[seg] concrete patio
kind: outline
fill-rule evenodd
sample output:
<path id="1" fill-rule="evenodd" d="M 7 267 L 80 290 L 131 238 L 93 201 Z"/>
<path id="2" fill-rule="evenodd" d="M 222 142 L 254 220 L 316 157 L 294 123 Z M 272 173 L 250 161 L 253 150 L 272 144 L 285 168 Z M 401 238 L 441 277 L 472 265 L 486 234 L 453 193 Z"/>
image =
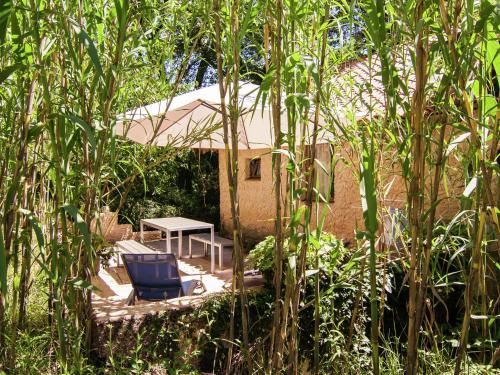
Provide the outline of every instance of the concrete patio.
<path id="1" fill-rule="evenodd" d="M 223 269 L 219 270 L 217 265 L 215 274 L 210 274 L 210 250 L 208 246 L 208 256 L 204 256 L 203 243 L 192 241 L 192 258 L 188 257 L 189 241 L 185 235 L 182 242 L 183 246 L 183 258 L 178 260 L 182 281 L 184 283 L 194 279 L 201 280 L 205 286 L 206 292 L 200 295 L 177 298 L 164 301 L 136 301 L 135 306 L 127 306 L 126 301 L 132 289 L 131 283 L 123 266 L 116 267 L 115 258 L 110 261 L 110 265 L 106 268 L 102 267 L 97 276 L 93 278 L 93 285 L 99 289 L 93 293 L 92 302 L 94 317 L 98 322 L 113 321 L 148 314 L 153 314 L 172 309 L 184 309 L 191 308 L 200 304 L 208 298 L 231 290 L 232 274 L 231 258 L 232 254 L 232 248 L 225 248 L 223 254 Z M 263 285 L 262 276 L 245 276 L 245 285 L 250 288 Z M 158 251 L 165 251 L 165 239 L 146 242 L 146 245 Z M 177 239 L 172 239 L 172 250 L 177 257 Z M 218 248 L 216 248 L 216 263 L 218 266 Z"/>

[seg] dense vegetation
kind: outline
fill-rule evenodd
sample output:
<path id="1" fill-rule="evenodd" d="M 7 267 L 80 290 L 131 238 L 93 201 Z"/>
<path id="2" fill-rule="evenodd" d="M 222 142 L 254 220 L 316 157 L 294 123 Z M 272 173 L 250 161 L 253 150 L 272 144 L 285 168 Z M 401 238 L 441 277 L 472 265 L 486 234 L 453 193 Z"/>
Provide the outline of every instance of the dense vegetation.
<path id="1" fill-rule="evenodd" d="M 93 1 L 5 0 L 0 6 L 0 373 L 120 373 L 216 371 L 230 373 L 431 373 L 494 373 L 499 367 L 500 188 L 498 151 L 500 108 L 498 81 L 500 58 L 498 6 L 492 1 L 364 0 L 352 2 L 324 0 L 201 0 Z M 148 348 L 139 340 L 126 351 L 112 351 L 98 361 L 92 350 L 91 279 L 103 241 L 89 229 L 104 205 L 110 205 L 135 224 L 143 210 L 208 217 L 216 222 L 217 212 L 208 212 L 202 207 L 215 207 L 218 199 L 214 154 L 201 155 L 180 149 L 134 146 L 115 135 L 116 118 L 125 110 L 172 96 L 211 82 L 219 82 L 223 131 L 234 230 L 233 292 L 192 313 L 144 324 L 139 336 L 154 332 L 156 339 Z M 276 210 L 274 235 L 252 253 L 253 263 L 267 275 L 268 284 L 260 295 L 246 292 L 243 282 L 244 259 L 238 205 L 237 131 L 240 112 L 237 83 L 242 79 L 261 83 L 259 100 L 273 110 L 273 176 Z M 330 198 L 317 193 L 315 151 L 319 130 L 329 132 L 333 148 L 351 152 L 333 155 L 334 161 L 347 164 L 358 182 L 365 223 L 348 249 L 331 234 L 323 234 L 324 217 L 337 214 L 321 207 Z M 398 234 L 397 246 L 383 242 L 384 199 L 392 183 L 383 172 L 386 164 L 398 171 L 404 186 L 405 225 Z M 352 61 L 365 61 L 370 80 L 342 74 Z M 454 211 L 445 221 L 438 212 L 451 201 Z M 109 349 L 121 343 L 110 335 Z M 308 140 L 300 129 L 313 128 Z M 458 192 L 451 181 L 462 182 Z"/>
<path id="2" fill-rule="evenodd" d="M 219 189 L 218 156 L 216 152 L 202 152 L 190 150 L 172 150 L 157 148 L 141 160 L 144 165 L 156 164 L 156 168 L 148 170 L 130 183 L 126 198 L 122 199 L 122 194 L 113 192 L 107 201 L 112 211 L 119 211 L 119 222 L 132 224 L 135 231 L 139 231 L 139 219 L 147 217 L 182 216 L 214 223 L 218 229 L 220 217 L 219 210 Z M 120 170 L 116 171 L 122 181 L 134 172 L 135 165 L 127 164 Z M 136 164 L 144 152 L 143 146 L 137 145 L 131 145 Z"/>

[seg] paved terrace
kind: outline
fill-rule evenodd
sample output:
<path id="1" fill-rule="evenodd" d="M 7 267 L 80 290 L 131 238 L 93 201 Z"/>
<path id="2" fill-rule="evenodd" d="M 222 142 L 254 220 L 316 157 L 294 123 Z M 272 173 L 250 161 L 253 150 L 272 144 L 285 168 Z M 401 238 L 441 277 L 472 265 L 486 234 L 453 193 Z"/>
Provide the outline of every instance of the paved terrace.
<path id="1" fill-rule="evenodd" d="M 147 314 L 153 314 L 172 309 L 190 308 L 198 305 L 211 296 L 230 291 L 232 278 L 231 256 L 232 248 L 224 249 L 222 270 L 218 270 L 218 247 L 215 248 L 216 257 L 216 274 L 210 274 L 210 249 L 208 245 L 208 256 L 204 256 L 203 244 L 196 241 L 192 242 L 193 257 L 190 259 L 188 255 L 189 241 L 188 236 L 183 236 L 183 258 L 178 260 L 182 281 L 187 282 L 193 279 L 202 280 L 207 290 L 204 294 L 196 296 L 188 296 L 159 302 L 139 301 L 133 306 L 127 306 L 126 301 L 132 289 L 131 283 L 123 266 L 117 267 L 113 258 L 108 268 L 102 267 L 97 276 L 92 279 L 93 283 L 99 290 L 93 293 L 92 303 L 95 319 L 100 322 L 120 320 Z M 261 276 L 250 276 L 245 278 L 246 287 L 257 287 L 263 284 Z M 165 251 L 165 240 L 157 240 L 144 243 L 157 251 Z M 172 239 L 172 250 L 177 255 L 177 239 Z"/>

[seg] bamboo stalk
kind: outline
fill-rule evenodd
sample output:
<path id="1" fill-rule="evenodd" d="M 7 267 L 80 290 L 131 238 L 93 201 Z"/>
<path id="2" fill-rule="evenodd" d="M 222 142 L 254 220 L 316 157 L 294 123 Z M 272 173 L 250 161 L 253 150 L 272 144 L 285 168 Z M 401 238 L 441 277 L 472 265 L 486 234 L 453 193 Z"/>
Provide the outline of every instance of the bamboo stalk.
<path id="1" fill-rule="evenodd" d="M 320 53 L 318 79 L 319 77 L 319 85 L 316 89 L 314 101 L 315 107 L 313 128 L 312 155 L 313 166 L 316 159 L 316 146 L 319 127 L 320 113 L 322 101 L 321 98 L 321 92 L 324 81 L 325 67 L 328 36 L 328 28 L 324 25 L 327 25 L 330 17 L 330 9 L 329 4 L 325 4 L 323 11 L 322 21 L 322 25 L 324 29 L 321 39 L 321 44 L 319 49 Z M 320 295 L 319 272 L 315 276 L 315 284 L 314 327 L 314 349 L 313 366 L 315 374 L 319 374 L 319 354 L 320 326 Z M 315 165 L 310 172 L 310 176 L 308 184 L 307 203 L 310 212 L 312 210 L 312 203 L 313 183 L 316 176 L 315 169 Z M 318 251 L 316 248 L 315 255 L 315 269 L 319 271 L 319 259 Z M 322 232 L 322 228 L 318 225 L 316 231 Z M 330 180 L 334 177 L 330 175 Z M 320 204 L 317 201 L 317 206 Z"/>
<path id="2" fill-rule="evenodd" d="M 273 81 L 271 92 L 271 99 L 274 139 L 273 168 L 273 181 L 275 212 L 275 221 L 274 225 L 275 235 L 274 278 L 275 299 L 274 302 L 274 317 L 272 329 L 271 353 L 270 358 L 271 363 L 270 370 L 272 372 L 278 373 L 281 369 L 283 365 L 283 347 L 285 339 L 286 320 L 282 319 L 288 306 L 282 303 L 281 296 L 283 268 L 283 248 L 284 244 L 283 233 L 281 197 L 282 193 L 282 189 L 281 166 L 282 162 L 281 153 L 276 151 L 280 150 L 282 146 L 281 115 L 281 99 L 282 93 L 281 88 L 282 40 L 282 31 L 283 5 L 282 0 L 276 0 L 275 19 L 275 28 L 270 27 L 271 37 L 271 61 L 275 68 L 275 75 Z"/>
<path id="3" fill-rule="evenodd" d="M 369 129 L 370 139 L 369 145 L 364 133 L 362 136 L 362 156 L 360 166 L 360 193 L 362 202 L 366 233 L 365 236 L 369 245 L 370 291 L 371 341 L 372 359 L 372 370 L 375 375 L 379 375 L 379 325 L 377 285 L 377 256 L 375 244 L 376 233 L 378 229 L 376 189 L 375 182 L 375 165 L 374 142 L 373 135 Z"/>
<path id="4" fill-rule="evenodd" d="M 471 260 L 471 264 L 466 284 L 465 297 L 464 296 L 465 304 L 464 319 L 463 319 L 461 332 L 454 373 L 455 375 L 459 375 L 464 354 L 466 350 L 472 307 L 472 302 L 475 285 L 480 267 L 481 259 L 481 249 L 483 240 L 486 217 L 486 213 L 482 211 L 479 217 L 479 222 L 475 242 L 472 251 Z"/>
<path id="5" fill-rule="evenodd" d="M 436 153 L 436 159 L 434 172 L 434 176 L 432 182 L 432 190 L 429 204 L 430 208 L 429 216 L 427 220 L 426 233 L 426 239 L 424 245 L 423 257 L 424 261 L 420 285 L 418 291 L 416 317 L 416 327 L 421 327 L 424 313 L 425 301 L 424 301 L 428 286 L 429 270 L 431 257 L 432 243 L 436 214 L 440 183 L 444 167 L 444 144 L 447 126 L 445 119 L 445 122 L 441 125 Z M 418 328 L 417 330 L 417 342 L 418 340 Z"/>
<path id="6" fill-rule="evenodd" d="M 348 336 L 346 342 L 346 350 L 350 351 L 352 347 L 352 341 L 354 334 L 355 325 L 358 318 L 358 316 L 361 305 L 363 295 L 363 291 L 365 276 L 365 272 L 366 256 L 361 261 L 360 268 L 358 286 L 357 290 L 353 309 L 349 327 Z"/>
<path id="7" fill-rule="evenodd" d="M 456 95 L 464 111 L 465 122 L 469 129 L 472 147 L 478 162 L 478 169 L 481 173 L 483 181 L 479 185 L 483 188 L 481 193 L 478 186 L 476 213 L 478 211 L 474 234 L 475 239 L 469 273 L 469 278 L 464 296 L 465 306 L 464 318 L 460 338 L 460 344 L 457 353 L 455 369 L 455 374 L 459 374 L 462 361 L 466 350 L 472 304 L 473 293 L 471 286 L 477 277 L 477 273 L 480 267 L 480 249 L 483 236 L 485 215 L 485 206 L 496 207 L 498 200 L 493 195 L 492 189 L 493 185 L 492 174 L 488 169 L 484 154 L 481 150 L 481 140 L 478 135 L 480 125 L 477 119 L 477 115 L 481 116 L 481 109 L 478 114 L 473 108 L 467 90 L 467 84 L 464 77 L 469 74 L 468 70 L 477 69 L 470 64 L 463 66 L 460 60 L 459 52 L 456 47 L 459 33 L 459 24 L 462 18 L 461 16 L 463 4 L 462 0 L 458 0 L 454 3 L 453 12 L 453 24 L 450 23 L 445 1 L 440 1 L 440 14 L 441 22 L 446 32 L 452 60 L 450 65 L 457 69 L 456 79 L 460 91 Z M 497 239 L 500 237 L 500 228 L 495 224 L 491 226 Z M 497 145 L 498 137 L 494 136 L 493 144 Z M 490 157 L 497 151 L 492 149 Z M 482 205 L 478 202 L 483 199 Z"/>
<path id="8" fill-rule="evenodd" d="M 226 164 L 230 194 L 234 244 L 233 255 L 233 273 L 237 277 L 233 277 L 230 310 L 230 333 L 228 354 L 226 366 L 226 374 L 230 373 L 232 369 L 233 349 L 235 335 L 234 331 L 236 291 L 238 287 L 241 305 L 241 313 L 243 336 L 243 345 L 241 349 L 246 360 L 247 370 L 250 371 L 251 365 L 248 343 L 248 305 L 243 277 L 242 241 L 239 214 L 238 181 L 238 143 L 239 99 L 238 95 L 239 81 L 239 33 L 238 16 L 239 4 L 237 0 L 231 3 L 231 11 L 230 30 L 234 38 L 230 46 L 232 55 L 233 66 L 231 68 L 231 72 L 227 77 L 227 83 L 232 82 L 232 87 L 225 86 L 223 68 L 222 32 L 221 9 L 220 0 L 214 0 L 213 5 L 214 22 L 218 80 L 221 104 L 221 111 L 224 134 L 223 135 L 225 148 Z M 229 114 L 226 101 L 226 89 L 230 94 Z"/>
<path id="9" fill-rule="evenodd" d="M 425 164 L 424 123 L 423 116 L 425 108 L 425 87 L 427 79 L 427 53 L 425 43 L 425 27 L 422 26 L 417 35 L 416 47 L 415 76 L 416 84 L 412 99 L 411 116 L 411 125 L 413 134 L 412 141 L 412 170 L 409 194 L 410 226 L 411 238 L 409 284 L 409 302 L 408 313 L 409 317 L 408 334 L 407 375 L 418 374 L 418 334 L 420 327 L 417 321 L 418 297 L 418 284 L 421 280 L 421 270 L 419 266 L 423 246 L 422 239 L 423 224 L 422 220 L 424 199 L 423 194 L 425 183 Z M 425 8 L 424 0 L 419 0 L 415 6 L 414 25 L 418 24 L 422 18 Z"/>

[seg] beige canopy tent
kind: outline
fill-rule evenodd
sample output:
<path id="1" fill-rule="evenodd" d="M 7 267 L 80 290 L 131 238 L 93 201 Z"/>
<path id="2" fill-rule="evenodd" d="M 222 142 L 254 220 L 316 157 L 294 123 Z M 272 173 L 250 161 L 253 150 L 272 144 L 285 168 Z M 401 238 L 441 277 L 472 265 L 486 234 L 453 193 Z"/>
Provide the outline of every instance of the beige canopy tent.
<path id="1" fill-rule="evenodd" d="M 207 149 L 224 149 L 219 86 L 216 84 L 174 97 L 170 100 L 165 100 L 129 111 L 122 115 L 119 119 L 116 130 L 117 134 L 139 143 L 161 146 L 185 147 Z M 259 86 L 250 83 L 240 82 L 239 93 L 240 116 L 239 131 L 239 149 L 267 149 L 272 147 L 274 141 L 271 110 L 268 105 L 263 105 L 257 101 Z M 285 111 L 281 115 L 283 132 L 286 132 L 287 121 Z M 328 141 L 327 132 L 321 132 L 319 138 L 323 144 Z M 312 121 L 307 132 L 312 133 Z"/>
<path id="2" fill-rule="evenodd" d="M 218 85 L 214 85 L 176 96 L 170 100 L 165 100 L 126 112 L 117 125 L 117 134 L 122 135 L 138 143 L 162 146 L 170 145 L 176 147 L 186 146 L 193 148 L 216 149 L 224 148 L 222 124 L 222 119 L 220 111 L 220 94 Z M 239 129 L 239 149 L 268 148 L 272 143 L 270 110 L 257 108 L 256 102 L 259 86 L 248 83 L 241 83 L 239 92 L 241 112 L 241 119 Z"/>
<path id="3" fill-rule="evenodd" d="M 221 124 L 219 87 L 217 84 L 174 97 L 170 100 L 165 100 L 129 111 L 120 117 L 117 127 L 117 133 L 139 143 L 162 146 L 169 145 L 180 147 L 224 149 Z M 322 85 L 328 101 L 327 115 L 320 118 L 320 125 L 340 123 L 348 125 L 363 119 L 378 117 L 383 118 L 386 111 L 385 105 L 384 86 L 378 72 L 382 69 L 378 55 L 374 55 L 371 63 L 367 58 L 348 62 L 339 68 L 339 72 Z M 250 83 L 240 82 L 239 93 L 239 100 L 242 113 L 239 132 L 239 149 L 260 149 L 271 148 L 273 144 L 272 118 L 269 106 L 257 102 L 259 86 Z M 401 78 L 408 81 L 413 89 L 415 79 L 409 57 L 405 56 L 398 59 L 396 65 Z M 331 132 L 320 130 L 317 143 L 327 143 L 332 137 Z M 287 132 L 287 119 L 285 113 L 281 113 L 282 131 Z M 307 130 L 306 144 L 312 134 L 312 124 Z M 402 114 L 402 108 L 398 108 L 398 112 Z M 397 93 L 406 97 L 405 93 Z M 311 109 L 310 113 L 311 119 L 313 114 Z"/>

